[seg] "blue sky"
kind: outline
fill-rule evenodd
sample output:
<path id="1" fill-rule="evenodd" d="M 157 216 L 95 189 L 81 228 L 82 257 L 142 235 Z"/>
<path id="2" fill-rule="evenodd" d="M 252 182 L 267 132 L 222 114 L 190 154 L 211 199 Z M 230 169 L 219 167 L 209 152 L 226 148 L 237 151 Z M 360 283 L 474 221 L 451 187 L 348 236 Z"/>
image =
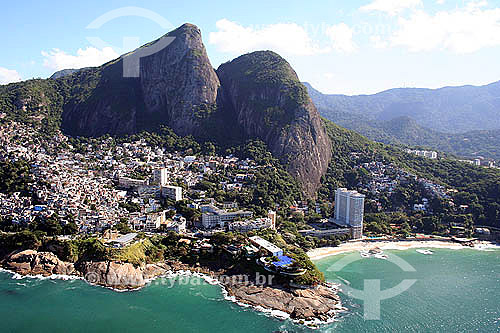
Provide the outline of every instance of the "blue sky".
<path id="1" fill-rule="evenodd" d="M 500 1 L 470 0 L 316 0 L 311 2 L 291 0 L 260 1 L 256 0 L 249 2 L 213 0 L 209 1 L 97 1 L 91 0 L 83 2 L 26 0 L 21 2 L 10 1 L 2 4 L 0 38 L 2 45 L 0 56 L 0 84 L 37 77 L 47 77 L 57 70 L 69 67 L 75 68 L 99 65 L 138 45 L 152 40 L 187 21 L 200 27 L 209 56 L 214 67 L 245 53 L 255 50 L 270 49 L 279 53 L 291 63 L 303 81 L 307 81 L 323 92 L 350 94 L 373 93 L 395 87 L 436 87 L 468 84 L 481 85 L 500 80 Z M 106 13 L 118 13 L 118 17 L 105 23 L 97 29 L 88 29 L 89 24 Z M 89 41 L 89 37 L 98 37 L 105 45 Z M 126 37 L 134 42 L 123 43 Z M 140 13 L 141 17 L 129 15 Z"/>

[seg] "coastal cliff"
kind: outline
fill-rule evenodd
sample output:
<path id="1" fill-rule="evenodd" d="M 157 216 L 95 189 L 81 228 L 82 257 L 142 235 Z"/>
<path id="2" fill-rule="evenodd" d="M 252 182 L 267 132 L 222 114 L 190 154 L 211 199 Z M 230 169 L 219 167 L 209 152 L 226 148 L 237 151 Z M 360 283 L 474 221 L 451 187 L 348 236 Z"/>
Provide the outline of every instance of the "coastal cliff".
<path id="1" fill-rule="evenodd" d="M 221 82 L 221 91 L 219 102 L 235 120 L 243 130 L 247 138 L 258 138 L 265 142 L 273 154 L 286 166 L 288 171 L 299 180 L 308 196 L 313 197 L 320 184 L 320 179 L 326 172 L 331 156 L 331 143 L 324 128 L 320 117 L 305 88 L 288 62 L 274 52 L 268 51 L 261 51 L 244 55 L 219 67 L 217 73 Z"/>
<path id="2" fill-rule="evenodd" d="M 149 280 L 165 274 L 170 268 L 163 264 L 146 264 L 139 266 L 135 266 L 129 263 L 124 263 L 109 261 L 101 262 L 85 262 L 80 265 L 79 268 L 82 274 L 89 283 L 111 288 L 124 290 L 141 288 L 145 286 Z"/>
<path id="3" fill-rule="evenodd" d="M 321 285 L 315 288 L 305 289 L 298 289 L 278 287 L 247 285 L 236 284 L 226 286 L 230 295 L 235 297 L 237 301 L 255 307 L 259 306 L 268 309 L 277 310 L 287 314 L 294 320 L 304 320 L 308 321 L 315 320 L 326 322 L 332 319 L 332 315 L 336 312 L 346 310 L 342 307 L 340 297 L 331 289 Z"/>
<path id="4" fill-rule="evenodd" d="M 136 267 L 130 263 L 125 263 L 114 261 L 80 262 L 76 264 L 60 260 L 53 252 L 40 252 L 33 250 L 25 250 L 20 252 L 16 252 L 7 256 L 2 262 L 5 269 L 24 276 L 42 276 L 47 277 L 56 275 L 73 276 L 82 277 L 89 283 L 115 289 L 124 290 L 137 289 L 145 286 L 149 280 L 165 274 L 171 268 L 167 265 L 162 263 L 154 264 L 143 264 Z"/>

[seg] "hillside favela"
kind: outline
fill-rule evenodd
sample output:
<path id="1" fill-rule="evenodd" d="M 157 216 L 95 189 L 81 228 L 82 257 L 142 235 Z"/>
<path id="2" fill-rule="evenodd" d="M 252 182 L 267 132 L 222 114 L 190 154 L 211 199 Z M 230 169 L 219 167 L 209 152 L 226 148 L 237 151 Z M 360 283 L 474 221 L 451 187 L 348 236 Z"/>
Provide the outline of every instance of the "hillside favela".
<path id="1" fill-rule="evenodd" d="M 0 317 L 2 332 L 500 332 L 500 4 L 494 1 L 461 0 L 252 1 L 90 1 L 78 3 L 51 0 L 4 3 L 0 17 L 2 49 L 0 56 Z"/>

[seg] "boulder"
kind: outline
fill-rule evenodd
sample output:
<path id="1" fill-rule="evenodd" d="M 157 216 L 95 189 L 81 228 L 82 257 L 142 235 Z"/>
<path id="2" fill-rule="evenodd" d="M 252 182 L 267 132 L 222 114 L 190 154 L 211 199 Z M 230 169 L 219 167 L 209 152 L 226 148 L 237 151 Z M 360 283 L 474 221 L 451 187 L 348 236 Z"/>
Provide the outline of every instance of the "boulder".
<path id="1" fill-rule="evenodd" d="M 7 258 L 4 262 L 4 267 L 9 270 L 13 271 L 22 275 L 37 275 L 48 276 L 56 274 L 59 275 L 77 275 L 79 274 L 72 263 L 62 262 L 55 254 L 48 252 L 38 252 L 34 250 L 26 250 L 21 252 L 15 253 L 7 257 Z"/>

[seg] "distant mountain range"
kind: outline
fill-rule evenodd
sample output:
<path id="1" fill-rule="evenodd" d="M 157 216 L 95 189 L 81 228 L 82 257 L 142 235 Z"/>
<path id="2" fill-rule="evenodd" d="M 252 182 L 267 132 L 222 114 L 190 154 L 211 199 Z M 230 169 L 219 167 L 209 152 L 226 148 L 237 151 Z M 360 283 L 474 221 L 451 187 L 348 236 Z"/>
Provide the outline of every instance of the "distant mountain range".
<path id="1" fill-rule="evenodd" d="M 435 90 L 410 88 L 394 89 L 372 95 L 349 96 L 341 95 L 326 95 L 313 88 L 310 84 L 305 83 L 311 97 L 322 116 L 344 127 L 355 131 L 373 140 L 385 143 L 428 147 L 466 157 L 475 157 L 479 156 L 500 160 L 500 81 L 492 84 L 480 87 L 469 86 L 444 88 Z"/>

